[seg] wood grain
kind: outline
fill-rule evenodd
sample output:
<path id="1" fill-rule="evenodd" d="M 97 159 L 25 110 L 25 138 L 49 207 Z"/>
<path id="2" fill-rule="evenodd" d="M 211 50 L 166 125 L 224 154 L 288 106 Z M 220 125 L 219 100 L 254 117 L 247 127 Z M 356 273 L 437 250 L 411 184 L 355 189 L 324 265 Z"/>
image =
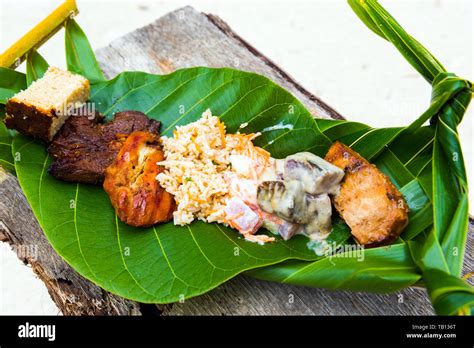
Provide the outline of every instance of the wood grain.
<path id="1" fill-rule="evenodd" d="M 0 240 L 9 243 L 18 256 L 25 264 L 29 264 L 37 275 L 45 284 L 54 302 L 65 315 L 135 315 L 140 313 L 138 304 L 108 293 L 82 277 L 67 264 L 53 249 L 45 237 L 27 201 L 22 192 L 17 179 L 0 167 Z"/>
<path id="2" fill-rule="evenodd" d="M 269 314 L 278 315 L 425 315 L 434 313 L 425 289 L 411 288 L 393 294 L 379 294 L 333 291 L 273 283 L 254 279 L 240 275 L 207 294 L 183 302 L 170 305 L 145 305 L 120 298 L 101 289 L 85 279 L 67 265 L 54 251 L 44 236 L 21 190 L 15 177 L 0 168 L 0 239 L 10 243 L 21 259 L 30 265 L 47 287 L 52 298 L 64 314 L 95 315 L 255 315 Z M 228 66 L 265 75 L 294 94 L 317 118 L 342 118 L 342 116 L 299 84 L 279 67 L 230 29 L 228 25 L 216 16 L 203 14 L 188 6 L 166 15 L 153 23 L 115 40 L 108 46 L 97 51 L 97 57 L 106 76 L 110 78 L 125 70 L 136 70 L 165 74 L 180 68 L 195 66 L 223 67 Z M 473 271 L 473 225 L 470 221 L 464 272 Z M 24 253 L 25 248 L 33 248 L 34 252 Z"/>

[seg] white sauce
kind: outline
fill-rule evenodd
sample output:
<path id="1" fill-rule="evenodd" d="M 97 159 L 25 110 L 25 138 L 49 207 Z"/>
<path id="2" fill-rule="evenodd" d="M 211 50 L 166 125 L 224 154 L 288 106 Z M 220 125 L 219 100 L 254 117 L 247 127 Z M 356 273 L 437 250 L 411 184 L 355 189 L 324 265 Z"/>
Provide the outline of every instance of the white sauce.
<path id="1" fill-rule="evenodd" d="M 277 130 L 286 129 L 291 130 L 295 127 L 291 124 L 286 124 L 280 123 L 278 124 L 273 126 L 267 127 L 262 130 L 262 132 L 267 132 Z"/>

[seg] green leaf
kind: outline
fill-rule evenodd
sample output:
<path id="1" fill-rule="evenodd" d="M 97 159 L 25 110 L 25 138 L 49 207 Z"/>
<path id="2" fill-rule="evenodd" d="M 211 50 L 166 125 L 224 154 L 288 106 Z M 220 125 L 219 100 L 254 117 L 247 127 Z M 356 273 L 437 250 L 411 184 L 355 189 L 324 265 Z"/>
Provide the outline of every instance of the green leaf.
<path id="1" fill-rule="evenodd" d="M 170 223 L 150 229 L 138 229 L 124 225 L 118 221 L 106 195 L 101 188 L 63 183 L 51 178 L 47 173 L 49 161 L 43 146 L 22 137 L 16 137 L 13 149 L 21 153 L 22 160 L 16 164 L 21 185 L 46 235 L 56 250 L 80 273 L 106 289 L 122 296 L 144 302 L 169 302 L 179 300 L 180 296 L 191 297 L 209 290 L 240 272 L 281 262 L 289 259 L 318 260 L 318 267 L 322 267 L 331 260 L 323 261 L 306 247 L 307 239 L 302 236 L 290 241 L 260 246 L 239 239 L 237 232 L 220 226 L 195 223 L 188 228 L 174 226 Z M 273 156 L 282 157 L 301 151 L 310 151 L 323 157 L 334 140 L 346 139 L 368 157 L 384 158 L 389 145 L 402 128 L 373 129 L 358 123 L 313 119 L 308 111 L 290 94 L 262 76 L 229 69 L 192 68 L 180 70 L 170 75 L 161 76 L 138 72 L 124 72 L 112 80 L 93 84 L 91 100 L 109 120 L 115 112 L 130 109 L 139 110 L 162 122 L 163 135 L 170 135 L 176 126 L 197 120 L 208 107 L 224 121 L 229 132 L 262 132 L 255 142 L 270 151 Z M 341 273 L 325 280 L 318 277 L 306 285 L 330 287 L 333 277 L 342 277 L 332 286 L 356 289 L 369 288 L 373 291 L 391 291 L 415 282 L 420 278 L 413 265 L 406 260 L 406 247 L 398 246 L 384 251 L 368 251 L 367 257 L 377 260 L 368 267 L 352 265 L 350 260 L 340 263 Z M 403 187 L 415 212 L 431 204 L 418 184 L 409 182 Z M 329 241 L 339 245 L 347 241 L 350 232 L 336 222 Z M 344 280 L 357 269 L 357 277 Z M 287 125 L 281 129 L 270 128 L 276 124 Z M 234 257 L 235 247 L 240 248 L 239 257 Z M 403 263 L 398 267 L 394 266 L 395 259 Z M 239 128 L 242 123 L 248 124 L 244 129 Z M 408 171 L 410 180 L 415 180 Z"/>
<path id="2" fill-rule="evenodd" d="M 410 224 L 404 233 L 404 237 L 409 239 L 410 250 L 414 260 L 422 272 L 436 311 L 441 314 L 452 314 L 472 304 L 472 286 L 469 291 L 461 291 L 445 285 L 460 275 L 463 262 L 468 221 L 467 182 L 464 162 L 457 129 L 472 98 L 473 91 L 471 82 L 446 72 L 444 68 L 434 56 L 417 41 L 404 31 L 400 25 L 376 0 L 349 0 L 349 3 L 359 17 L 371 30 L 391 42 L 405 58 L 432 86 L 432 100 L 428 109 L 395 139 L 390 146 L 392 152 L 415 178 L 432 203 L 432 212 L 433 226 L 430 227 L 427 205 L 410 217 Z M 415 135 L 422 129 L 427 129 L 422 139 Z M 431 127 L 421 127 L 430 119 Z M 434 296 L 440 291 L 444 294 L 440 297 Z M 424 142 L 425 146 L 413 146 Z M 416 152 L 410 151 L 410 147 L 415 148 Z M 436 274 L 436 282 L 431 274 Z M 388 165 L 397 163 L 390 161 Z M 430 128 L 434 133 L 430 134 Z M 406 146 L 409 142 L 412 146 Z"/>
<path id="3" fill-rule="evenodd" d="M 383 32 L 379 29 L 377 25 L 368 13 L 364 8 L 363 5 L 363 1 L 357 0 L 348 0 L 348 2 L 354 12 L 359 18 L 360 20 L 366 24 L 366 26 L 376 34 L 385 39 L 385 36 Z"/>
<path id="4" fill-rule="evenodd" d="M 30 85 L 34 81 L 42 77 L 48 68 L 49 66 L 42 56 L 35 50 L 31 50 L 27 55 L 26 65 L 27 67 L 27 72 L 26 76 L 27 80 L 27 84 Z"/>
<path id="5" fill-rule="evenodd" d="M 343 245 L 350 244 L 349 239 L 351 238 L 351 234 L 350 229 L 341 218 L 333 218 L 333 228 L 330 234 L 325 241 L 310 240 L 307 244 L 307 247 L 315 252 L 319 256 L 323 257 L 334 253 Z"/>
<path id="6" fill-rule="evenodd" d="M 364 249 L 350 244 L 346 251 L 332 255 L 323 259 L 312 262 L 296 261 L 289 261 L 247 272 L 248 275 L 261 279 L 275 281 L 290 284 L 320 287 L 331 289 L 344 289 L 357 291 L 386 292 L 396 291 L 411 285 L 419 280 L 420 276 L 416 271 L 416 267 L 411 258 L 407 246 L 403 243 L 390 246 L 371 249 Z"/>
<path id="7" fill-rule="evenodd" d="M 428 196 L 426 195 L 417 179 L 414 179 L 400 189 L 406 199 L 410 210 L 409 213 L 409 224 L 402 233 L 402 237 L 404 240 L 408 240 L 412 239 L 420 233 L 422 232 L 433 224 L 433 208 Z"/>
<path id="8" fill-rule="evenodd" d="M 65 183 L 52 178 L 47 172 L 50 161 L 43 144 L 18 135 L 13 142 L 14 151 L 20 153 L 21 160 L 16 163 L 19 182 L 45 234 L 57 252 L 82 275 L 114 293 L 142 302 L 171 302 L 201 294 L 246 270 L 276 263 L 289 259 L 314 260 L 318 258 L 306 245 L 308 239 L 301 236 L 286 242 L 282 241 L 262 246 L 245 241 L 234 230 L 213 224 L 194 223 L 188 227 L 179 227 L 169 223 L 146 229 L 133 228 L 118 221 L 107 195 L 101 187 Z M 258 75 L 229 69 L 193 68 L 178 71 L 169 75 L 161 76 L 137 72 L 126 72 L 109 81 L 93 84 L 91 101 L 109 117 L 116 111 L 131 109 L 139 110 L 162 122 L 163 134 L 170 135 L 176 126 L 197 120 L 208 107 L 224 120 L 229 132 L 236 132 L 242 123 L 249 123 L 244 132 L 262 131 L 257 143 L 266 148 L 275 156 L 282 157 L 290 153 L 307 150 L 324 156 L 330 144 L 329 140 L 320 132 L 316 122 L 298 100 L 268 79 Z M 292 125 L 284 129 L 269 131 L 268 127 L 277 124 Z"/>
<path id="9" fill-rule="evenodd" d="M 452 275 L 460 276 L 461 274 L 464 257 L 468 227 L 468 219 L 464 218 L 468 215 L 468 198 L 466 192 L 461 199 L 453 216 L 449 226 L 441 241 L 441 246 L 451 273 Z"/>
<path id="10" fill-rule="evenodd" d="M 424 280 L 427 286 L 428 292 L 432 300 L 436 312 L 441 315 L 466 314 L 470 314 L 472 309 L 474 306 L 474 288 L 459 278 L 448 273 L 435 269 L 427 269 L 423 274 Z"/>
<path id="11" fill-rule="evenodd" d="M 68 70 L 81 75 L 93 82 L 103 81 L 105 78 L 97 62 L 95 55 L 89 42 L 86 36 L 75 20 L 71 19 L 67 21 L 65 28 L 65 35 L 66 57 Z"/>
<path id="12" fill-rule="evenodd" d="M 20 73 L 10 69 L 0 68 L 0 93 L 1 103 L 5 103 L 10 97 L 24 89 L 35 80 L 43 76 L 48 67 L 48 65 L 41 55 L 38 54 L 36 50 L 31 50 L 27 56 L 27 74 Z M 17 132 L 7 129 L 3 121 L 5 114 L 5 112 L 3 104 L 0 108 L 0 165 L 5 169 L 14 174 L 15 172 L 15 168 L 14 159 L 12 153 L 12 136 Z"/>
<path id="13" fill-rule="evenodd" d="M 4 106 L 0 104 L 0 166 L 14 175 L 15 171 L 14 160 L 12 154 L 12 135 L 10 130 L 6 128 L 5 124 L 4 124 L 3 120 L 5 113 Z"/>
<path id="14" fill-rule="evenodd" d="M 12 137 L 13 132 L 6 127 L 3 121 L 5 114 L 5 109 L 3 104 L 6 104 L 7 100 L 17 93 L 26 88 L 26 78 L 25 74 L 6 68 L 0 67 L 0 166 L 13 174 L 15 171 L 13 158 L 11 149 Z"/>
<path id="15" fill-rule="evenodd" d="M 20 91 L 26 88 L 26 78 L 25 74 L 6 68 L 0 67 L 0 104 L 6 104 L 7 100 Z"/>

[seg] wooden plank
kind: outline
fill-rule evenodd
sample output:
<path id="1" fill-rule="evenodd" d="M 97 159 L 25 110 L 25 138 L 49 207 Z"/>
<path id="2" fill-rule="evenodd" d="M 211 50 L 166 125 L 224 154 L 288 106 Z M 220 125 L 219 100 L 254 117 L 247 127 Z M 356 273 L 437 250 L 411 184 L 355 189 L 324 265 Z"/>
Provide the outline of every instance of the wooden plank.
<path id="1" fill-rule="evenodd" d="M 67 264 L 53 249 L 45 237 L 15 177 L 0 167 L 0 241 L 8 242 L 23 262 L 30 265 L 35 273 L 45 284 L 52 298 L 64 315 L 136 315 L 140 314 L 139 304 L 108 293 L 82 277 Z"/>
<path id="2" fill-rule="evenodd" d="M 387 294 L 354 293 L 293 286 L 262 281 L 240 275 L 207 294 L 178 304 L 160 306 L 144 305 L 115 296 L 99 288 L 82 277 L 68 266 L 53 250 L 44 236 L 26 201 L 15 177 L 0 168 L 0 239 L 9 242 L 22 260 L 32 265 L 34 271 L 45 283 L 53 299 L 64 314 L 129 314 L 197 315 L 248 314 L 252 315 L 273 314 L 278 315 L 319 314 L 416 315 L 432 314 L 433 310 L 425 290 L 416 288 L 405 289 L 399 293 Z M 124 36 L 97 52 L 98 59 L 106 75 L 112 77 L 124 70 L 139 70 L 156 73 L 168 73 L 180 68 L 202 65 L 216 67 L 229 66 L 265 75 L 293 93 L 316 117 L 329 118 L 342 118 L 339 114 L 300 85 L 280 68 L 237 35 L 218 17 L 200 13 L 189 7 L 171 13 L 144 27 Z M 466 253 L 465 270 L 473 269 L 473 225 L 471 220 L 467 244 L 469 249 Z M 36 251 L 32 253 L 24 253 L 22 247 L 34 247 Z"/>

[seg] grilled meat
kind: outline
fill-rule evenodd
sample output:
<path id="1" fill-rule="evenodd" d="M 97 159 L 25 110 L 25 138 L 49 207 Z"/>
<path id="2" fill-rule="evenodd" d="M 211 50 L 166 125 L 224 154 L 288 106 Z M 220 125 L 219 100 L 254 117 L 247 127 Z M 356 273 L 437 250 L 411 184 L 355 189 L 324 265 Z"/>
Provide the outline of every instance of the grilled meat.
<path id="1" fill-rule="evenodd" d="M 97 112 L 91 111 L 86 107 L 76 110 L 75 115 L 69 118 L 49 146 L 48 151 L 54 159 L 49 169 L 51 175 L 60 180 L 83 183 L 99 184 L 103 183 L 105 169 L 112 163 L 126 138 L 131 132 L 144 130 L 158 134 L 160 122 L 150 119 L 143 113 L 136 111 L 125 111 L 116 113 L 114 119 L 107 123 L 103 123 L 103 116 Z"/>
<path id="2" fill-rule="evenodd" d="M 176 206 L 173 196 L 162 188 L 155 177 L 165 169 L 156 163 L 164 160 L 164 154 L 161 148 L 158 135 L 149 132 L 137 131 L 129 135 L 112 164 L 105 170 L 105 180 L 103 186 L 109 197 L 118 217 L 126 224 L 139 227 L 148 227 L 159 222 L 169 221 Z"/>
<path id="3" fill-rule="evenodd" d="M 389 244 L 397 238 L 408 222 L 408 207 L 402 195 L 391 182 L 389 178 L 357 153 L 342 143 L 336 142 L 329 150 L 325 159 L 345 171 L 345 175 L 341 184 L 340 191 L 333 199 L 335 207 L 351 229 L 351 232 L 360 244 L 370 247 Z"/>

